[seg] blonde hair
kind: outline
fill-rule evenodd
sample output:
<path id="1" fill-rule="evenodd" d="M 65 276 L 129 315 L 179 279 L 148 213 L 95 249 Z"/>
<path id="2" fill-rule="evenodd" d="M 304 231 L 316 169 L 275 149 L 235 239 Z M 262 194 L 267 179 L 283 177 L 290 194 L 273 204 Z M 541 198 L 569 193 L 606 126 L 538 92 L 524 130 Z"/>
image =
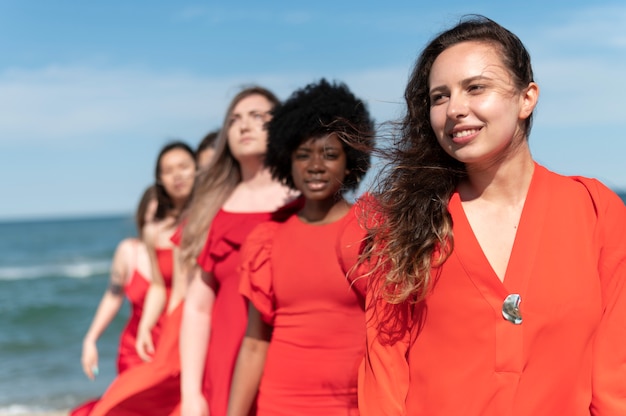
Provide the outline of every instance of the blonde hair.
<path id="1" fill-rule="evenodd" d="M 215 155 L 207 169 L 201 171 L 195 182 L 193 196 L 186 217 L 181 240 L 181 259 L 184 265 L 192 265 L 205 244 L 210 223 L 241 180 L 240 164 L 233 156 L 228 145 L 228 121 L 236 105 L 245 98 L 254 95 L 259 95 L 264 97 L 274 106 L 280 103 L 278 99 L 271 91 L 259 86 L 251 86 L 240 91 L 232 100 L 226 112 L 215 146 Z"/>

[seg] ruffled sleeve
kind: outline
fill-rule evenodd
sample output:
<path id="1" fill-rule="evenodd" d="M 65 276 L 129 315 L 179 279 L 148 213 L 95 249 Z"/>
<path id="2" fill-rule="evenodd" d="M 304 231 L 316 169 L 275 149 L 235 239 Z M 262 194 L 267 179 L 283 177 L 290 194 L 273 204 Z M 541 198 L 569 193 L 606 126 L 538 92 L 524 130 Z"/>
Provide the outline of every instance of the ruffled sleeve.
<path id="1" fill-rule="evenodd" d="M 207 237 L 206 241 L 200 253 L 197 258 L 197 263 L 204 271 L 209 272 L 213 272 L 214 263 L 213 258 L 211 254 L 213 247 L 214 236 L 212 231 L 212 227 L 210 227 Z"/>
<path id="2" fill-rule="evenodd" d="M 267 222 L 259 225 L 250 233 L 241 248 L 240 283 L 239 289 L 241 294 L 250 300 L 261 315 L 262 319 L 268 324 L 273 325 L 275 310 L 275 298 L 272 281 L 272 264 L 271 259 L 272 245 L 276 231 L 279 226 L 277 222 Z"/>

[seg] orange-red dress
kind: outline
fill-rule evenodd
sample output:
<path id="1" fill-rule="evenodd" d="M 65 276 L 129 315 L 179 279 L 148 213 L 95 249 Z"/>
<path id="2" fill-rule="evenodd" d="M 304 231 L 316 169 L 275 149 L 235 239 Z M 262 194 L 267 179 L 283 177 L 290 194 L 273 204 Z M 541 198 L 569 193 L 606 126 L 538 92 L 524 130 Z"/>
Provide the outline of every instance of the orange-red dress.
<path id="1" fill-rule="evenodd" d="M 404 322 L 381 319 L 389 309 L 377 296 L 372 284 L 367 296 L 377 307 L 368 309 L 367 352 L 359 382 L 359 404 L 362 415 L 384 415 L 551 416 L 626 415 L 626 208 L 618 196 L 597 181 L 578 177 L 562 177 L 536 164 L 504 280 L 500 281 L 486 259 L 466 217 L 458 194 L 454 193 L 448 207 L 454 222 L 454 252 L 441 268 L 433 271 L 434 287 L 425 301 L 412 308 L 412 316 Z M 503 302 L 510 295 L 520 295 L 521 323 L 516 324 L 509 309 L 507 321 L 503 313 Z"/>
<path id="2" fill-rule="evenodd" d="M 142 277 L 136 272 L 126 291 L 131 300 L 132 312 L 131 320 L 127 325 L 126 330 L 135 332 L 123 335 L 120 350 L 120 356 L 124 352 L 129 356 L 133 357 L 132 365 L 119 374 L 100 399 L 83 405 L 73 410 L 69 415 L 74 416 L 108 414 L 132 414 L 122 412 L 116 413 L 112 411 L 118 403 L 124 402 L 135 390 L 129 390 L 125 386 L 132 385 L 133 389 L 137 389 L 141 386 L 136 380 L 146 378 L 140 375 L 146 370 L 138 370 L 148 365 L 140 359 L 136 353 L 135 346 L 136 335 L 143 308 L 143 303 L 150 283 L 143 278 L 143 283 L 136 277 Z M 156 254 L 161 274 L 164 280 L 168 296 L 171 289 L 173 269 L 172 249 L 156 248 Z M 153 337 L 157 334 L 158 338 L 153 338 L 157 346 L 153 361 L 156 361 L 160 349 L 162 344 L 172 331 L 171 325 L 163 314 L 156 325 L 157 329 L 153 333 Z"/>
<path id="3" fill-rule="evenodd" d="M 346 227 L 355 216 L 352 210 L 340 220 L 326 225 L 312 225 L 304 223 L 295 214 L 283 223 L 272 222 L 261 224 L 250 234 L 242 250 L 242 268 L 241 293 L 249 299 L 260 312 L 264 321 L 273 326 L 272 338 L 268 350 L 258 397 L 257 416 L 326 415 L 358 415 L 357 402 L 357 379 L 358 367 L 363 357 L 365 342 L 365 322 L 363 298 L 352 289 L 337 257 L 338 240 L 359 242 L 363 235 L 361 229 Z"/>

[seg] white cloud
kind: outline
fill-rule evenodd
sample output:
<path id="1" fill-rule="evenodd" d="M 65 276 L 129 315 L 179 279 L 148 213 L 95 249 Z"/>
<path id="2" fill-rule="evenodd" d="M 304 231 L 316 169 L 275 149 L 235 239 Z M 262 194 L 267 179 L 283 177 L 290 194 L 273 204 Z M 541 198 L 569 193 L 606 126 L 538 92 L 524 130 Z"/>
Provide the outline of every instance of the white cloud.
<path id="1" fill-rule="evenodd" d="M 542 90 L 539 106 L 541 122 L 550 125 L 585 125 L 595 123 L 601 124 L 610 123 L 622 125 L 626 119 L 626 113 L 623 109 L 622 97 L 626 96 L 626 54 L 624 50 L 626 39 L 624 32 L 626 25 L 626 7 L 608 6 L 575 10 L 565 16 L 565 23 L 552 22 L 546 27 L 537 27 L 521 38 L 529 47 L 534 62 L 535 76 Z"/>
<path id="2" fill-rule="evenodd" d="M 611 47 L 621 49 L 626 47 L 624 28 L 626 25 L 626 7 L 622 5 L 615 5 L 609 6 L 604 5 L 600 6 L 592 6 L 581 9 L 574 9 L 566 16 L 568 19 L 565 24 L 557 26 L 546 32 L 553 40 L 569 43 L 576 45 L 593 45 L 603 48 Z"/>
<path id="3" fill-rule="evenodd" d="M 174 134 L 186 124 L 219 125 L 228 101 L 242 85 L 253 83 L 267 86 L 283 98 L 295 89 L 320 77 L 312 74 L 278 74 L 244 77 L 215 77 L 178 73 L 162 74 L 140 69 L 100 69 L 84 67 L 64 67 L 56 66 L 35 70 L 11 70 L 0 74 L 0 111 L 4 115 L 0 120 L 0 143 L 5 140 L 38 143 L 43 142 L 70 143 L 90 137 L 139 134 Z M 365 71 L 338 77 L 370 102 L 371 110 L 377 112 L 379 118 L 390 114 L 388 101 L 397 102 L 405 79 L 404 70 L 383 69 Z"/>
<path id="4" fill-rule="evenodd" d="M 535 63 L 536 78 L 541 88 L 541 94 L 539 108 L 543 122 L 550 125 L 575 125 L 597 123 L 613 123 L 622 125 L 626 119 L 626 113 L 623 106 L 623 98 L 626 94 L 626 82 L 624 76 L 626 72 L 626 64 L 616 65 L 611 63 L 609 59 L 567 58 L 553 58 L 545 57 Z"/>

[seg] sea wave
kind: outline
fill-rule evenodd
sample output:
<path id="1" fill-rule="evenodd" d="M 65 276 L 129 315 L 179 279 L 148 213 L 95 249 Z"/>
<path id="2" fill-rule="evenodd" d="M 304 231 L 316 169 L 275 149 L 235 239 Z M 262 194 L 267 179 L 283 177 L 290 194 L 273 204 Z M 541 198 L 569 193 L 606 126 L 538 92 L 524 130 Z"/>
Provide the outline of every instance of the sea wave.
<path id="1" fill-rule="evenodd" d="M 33 415 L 50 416 L 57 416 L 66 415 L 70 412 L 64 410 L 64 411 L 46 408 L 46 407 L 23 405 L 15 404 L 17 405 L 11 405 L 4 407 L 0 407 L 0 416 Z"/>
<path id="2" fill-rule="evenodd" d="M 85 278 L 109 273 L 111 262 L 108 260 L 97 260 L 95 261 L 84 261 L 62 264 L 49 264 L 43 265 L 21 266 L 0 267 L 0 280 L 10 280 L 33 279 L 52 277 Z"/>

